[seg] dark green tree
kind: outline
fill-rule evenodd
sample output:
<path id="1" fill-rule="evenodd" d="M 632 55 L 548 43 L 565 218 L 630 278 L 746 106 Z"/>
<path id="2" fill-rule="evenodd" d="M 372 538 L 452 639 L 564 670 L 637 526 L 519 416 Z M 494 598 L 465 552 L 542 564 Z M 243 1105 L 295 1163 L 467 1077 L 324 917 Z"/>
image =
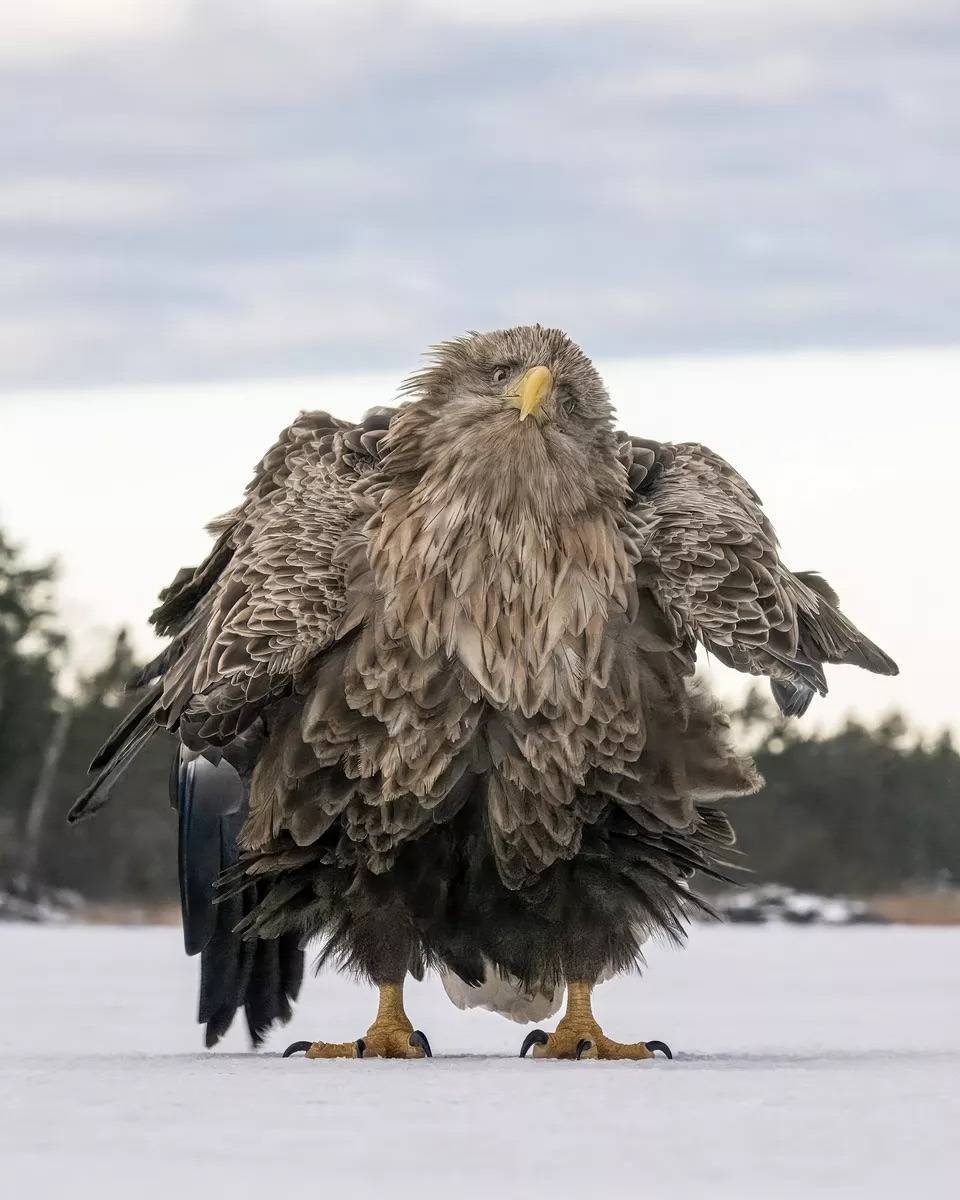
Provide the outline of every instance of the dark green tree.
<path id="1" fill-rule="evenodd" d="M 159 734 L 150 742 L 115 789 L 109 805 L 95 818 L 72 828 L 65 823 L 65 813 L 88 781 L 87 770 L 91 757 L 132 703 L 124 688 L 136 666 L 125 632 L 117 636 L 111 657 L 101 670 L 81 682 L 74 704 L 73 719 L 44 826 L 42 860 L 44 881 L 54 886 L 73 889 L 96 901 L 134 900 L 150 903 L 172 899 L 176 894 L 176 817 L 168 802 L 168 780 L 174 748 L 173 739 Z"/>
<path id="2" fill-rule="evenodd" d="M 911 733 L 903 717 L 895 714 L 872 729 L 852 720 L 834 734 L 804 739 L 790 726 L 784 726 L 754 693 L 743 710 L 750 714 L 758 765 L 767 782 L 759 794 L 729 804 L 745 865 L 760 879 L 828 893 L 869 894 L 908 886 L 931 886 L 951 878 L 960 879 L 960 759 L 949 735 L 944 734 L 931 745 Z"/>
<path id="3" fill-rule="evenodd" d="M 51 563 L 31 567 L 24 562 L 21 552 L 0 532 L 0 878 L 11 872 L 21 853 L 26 814 L 43 759 L 45 748 L 56 721 L 56 677 L 64 639 L 53 623 L 52 591 L 56 567 Z"/>

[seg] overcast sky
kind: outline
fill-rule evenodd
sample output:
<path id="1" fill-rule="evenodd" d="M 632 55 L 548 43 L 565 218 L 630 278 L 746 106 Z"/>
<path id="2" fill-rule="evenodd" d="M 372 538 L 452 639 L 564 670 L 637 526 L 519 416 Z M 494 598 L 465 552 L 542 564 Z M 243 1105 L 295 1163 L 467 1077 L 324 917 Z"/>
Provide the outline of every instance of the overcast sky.
<path id="1" fill-rule="evenodd" d="M 5 13 L 0 58 L 0 387 L 259 377 L 395 366 L 430 341 L 460 330 L 539 319 L 572 328 L 595 352 L 607 355 L 939 343 L 955 338 L 960 285 L 960 6 L 947 0 L 639 0 L 506 0 L 373 3 L 368 0 L 30 0 Z"/>
<path id="2" fill-rule="evenodd" d="M 0 67 L 0 526 L 35 558 L 56 553 L 63 564 L 62 595 L 80 665 L 94 662 L 119 622 L 146 648 L 152 599 L 179 566 L 204 554 L 203 522 L 235 503 L 254 463 L 299 407 L 325 407 L 345 417 L 388 400 L 427 344 L 464 330 L 538 320 L 564 326 L 605 369 L 625 427 L 643 436 L 706 441 L 738 465 L 764 496 L 794 567 L 820 567 L 838 587 L 850 614 L 905 667 L 897 682 L 835 671 L 836 703 L 810 720 L 851 707 L 873 716 L 898 703 L 926 728 L 960 723 L 955 697 L 960 559 L 953 549 L 959 383 L 960 255 L 960 10 L 955 0 L 652 0 L 630 4 L 599 0 L 407 0 L 30 0 L 4 15 Z"/>

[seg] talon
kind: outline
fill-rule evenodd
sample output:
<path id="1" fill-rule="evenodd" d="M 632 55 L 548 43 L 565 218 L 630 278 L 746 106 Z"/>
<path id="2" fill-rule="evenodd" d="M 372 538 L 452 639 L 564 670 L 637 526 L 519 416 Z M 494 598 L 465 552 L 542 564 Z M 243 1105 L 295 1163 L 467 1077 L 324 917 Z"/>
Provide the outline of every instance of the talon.
<path id="1" fill-rule="evenodd" d="M 658 1040 L 644 1042 L 645 1047 L 653 1054 L 657 1050 L 661 1051 L 668 1060 L 673 1060 L 673 1055 L 669 1047 L 666 1043 Z"/>
<path id="2" fill-rule="evenodd" d="M 580 1060 L 583 1055 L 592 1048 L 593 1044 L 590 1039 L 583 1038 L 578 1041 L 575 1052 L 575 1056 L 576 1060 Z"/>
<path id="3" fill-rule="evenodd" d="M 548 1035 L 542 1029 L 536 1029 L 527 1034 L 523 1042 L 520 1053 L 521 1058 L 525 1057 L 532 1046 L 537 1045 L 545 1045 L 548 1041 Z"/>
<path id="4" fill-rule="evenodd" d="M 366 1044 L 363 1038 L 358 1038 L 355 1043 L 356 1051 L 356 1056 L 358 1059 L 362 1059 L 366 1050 Z"/>
<path id="5" fill-rule="evenodd" d="M 312 1043 L 308 1041 L 298 1041 L 289 1045 L 282 1054 L 282 1058 L 287 1058 L 297 1053 L 303 1052 L 310 1049 Z"/>
<path id="6" fill-rule="evenodd" d="M 421 1050 L 424 1056 L 428 1058 L 432 1058 L 432 1051 L 428 1040 L 425 1034 L 421 1030 L 416 1030 L 409 1036 L 409 1045 L 414 1048 Z"/>

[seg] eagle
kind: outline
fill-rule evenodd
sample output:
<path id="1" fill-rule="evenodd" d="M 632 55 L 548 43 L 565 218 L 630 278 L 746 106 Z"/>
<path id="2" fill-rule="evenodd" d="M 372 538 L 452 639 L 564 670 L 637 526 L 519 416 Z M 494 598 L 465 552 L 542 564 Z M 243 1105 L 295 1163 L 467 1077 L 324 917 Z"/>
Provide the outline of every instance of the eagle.
<path id="1" fill-rule="evenodd" d="M 788 570 L 756 492 L 723 458 L 698 443 L 665 444 L 617 431 L 610 398 L 591 360 L 562 330 L 533 325 L 464 336 L 434 347 L 425 367 L 401 385 L 397 407 L 373 409 L 357 424 L 318 411 L 302 412 L 261 460 L 239 506 L 210 524 L 213 546 L 200 566 L 179 571 L 151 617 L 168 644 L 136 681 L 143 694 L 90 765 L 96 777 L 71 810 L 71 822 L 95 811 L 145 743 L 161 729 L 178 739 L 171 794 L 179 813 L 179 864 L 186 950 L 201 955 L 200 1019 L 213 1046 L 242 1007 L 255 1046 L 274 1023 L 287 1021 L 301 984 L 306 946 L 317 940 L 320 961 L 355 973 L 379 990 L 379 1011 L 366 1033 L 350 1042 L 294 1042 L 310 1058 L 427 1057 L 431 1046 L 403 1009 L 403 981 L 437 969 L 452 1001 L 539 1023 L 567 1006 L 553 1033 L 535 1028 L 522 1043 L 535 1057 L 645 1059 L 670 1049 L 661 1041 L 616 1042 L 595 1021 L 590 998 L 596 983 L 642 963 L 642 946 L 653 935 L 681 942 L 689 915 L 708 906 L 688 884 L 694 873 L 723 878 L 735 833 L 717 801 L 757 791 L 762 782 L 751 759 L 733 746 L 727 717 L 694 676 L 699 647 L 734 670 L 768 678 L 781 713 L 797 717 L 826 689 L 825 664 L 851 664 L 882 675 L 897 674 L 896 664 L 849 621 L 821 575 Z"/>

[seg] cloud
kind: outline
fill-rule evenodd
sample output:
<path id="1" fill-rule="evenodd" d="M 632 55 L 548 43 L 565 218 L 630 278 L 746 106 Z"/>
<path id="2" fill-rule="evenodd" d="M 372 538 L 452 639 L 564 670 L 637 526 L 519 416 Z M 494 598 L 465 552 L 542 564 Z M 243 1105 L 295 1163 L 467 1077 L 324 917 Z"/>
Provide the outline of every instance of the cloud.
<path id="1" fill-rule="evenodd" d="M 133 41 L 172 35 L 187 28 L 193 5 L 187 0 L 88 0 L 30 0 L 30 3 L 17 5 L 4 16 L 4 36 L 0 41 L 0 60 L 24 60 L 59 59 L 80 53 L 100 51 Z"/>
<path id="2" fill-rule="evenodd" d="M 474 27 L 614 23 L 680 26 L 707 33 L 816 25 L 838 26 L 898 19 L 906 8 L 903 0 L 796 0 L 790 5 L 771 5 L 768 0 L 271 0 L 270 4 L 241 6 L 226 0 L 35 0 L 18 6 L 6 16 L 0 60 L 54 60 L 113 51 L 130 52 L 140 44 L 191 40 L 211 28 L 242 33 L 258 29 L 274 41 L 277 29 L 322 29 L 326 41 L 339 42 L 339 33 L 360 22 L 387 30 L 399 24 L 461 24 Z M 949 9 L 950 0 L 914 0 L 913 9 L 936 14 Z M 312 47 L 323 55 L 323 46 Z"/>
<path id="3" fill-rule="evenodd" d="M 684 26 L 708 34 L 750 31 L 781 30 L 813 25 L 841 26 L 897 20 L 906 9 L 903 0 L 797 0 L 787 4 L 777 4 L 767 0 L 414 0 L 410 8 L 441 18 L 458 20 L 475 25 L 515 25 L 557 23 L 592 23 L 603 20 L 628 24 Z M 917 0 L 913 10 L 922 9 L 930 14 L 949 11 L 951 0 Z"/>
<path id="4" fill-rule="evenodd" d="M 955 218 L 959 173 L 950 124 L 960 104 L 960 16 L 936 1 L 784 5 L 782 22 L 749 0 L 706 5 L 551 2 L 549 21 L 540 4 L 318 3 L 51 4 L 30 5 L 28 36 L 6 41 L 0 103 L 18 115 L 0 137 L 0 387 L 207 378 L 349 369 L 407 362 L 425 344 L 461 329 L 537 318 L 564 324 L 598 354 L 953 340 L 960 274 Z"/>
<path id="5" fill-rule="evenodd" d="M 135 180 L 46 175 L 26 176 L 0 183 L 0 223 L 11 225 L 20 223 L 32 226 L 66 225 L 88 229 L 101 225 L 114 226 L 118 223 L 133 223 L 170 212 L 171 199 L 161 181 L 144 182 Z"/>

